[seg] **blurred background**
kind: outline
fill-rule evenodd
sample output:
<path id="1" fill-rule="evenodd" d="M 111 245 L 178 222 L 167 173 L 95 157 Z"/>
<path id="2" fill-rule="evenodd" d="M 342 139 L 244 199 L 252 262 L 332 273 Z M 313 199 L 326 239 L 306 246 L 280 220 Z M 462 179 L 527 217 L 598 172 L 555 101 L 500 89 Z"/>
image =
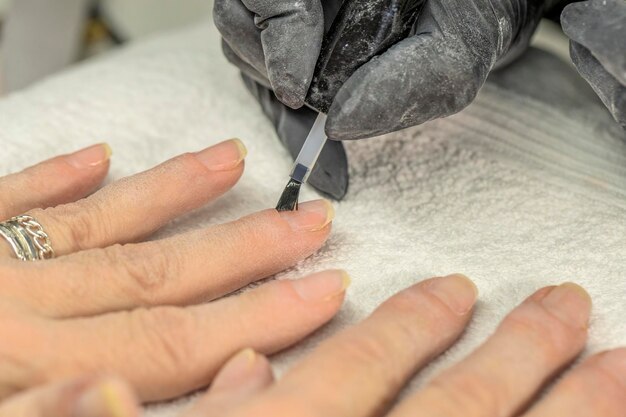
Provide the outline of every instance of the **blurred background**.
<path id="1" fill-rule="evenodd" d="M 209 17 L 212 0 L 0 0 L 0 96 L 23 88 L 76 62 L 109 50 L 123 44 L 157 32 L 188 25 Z"/>

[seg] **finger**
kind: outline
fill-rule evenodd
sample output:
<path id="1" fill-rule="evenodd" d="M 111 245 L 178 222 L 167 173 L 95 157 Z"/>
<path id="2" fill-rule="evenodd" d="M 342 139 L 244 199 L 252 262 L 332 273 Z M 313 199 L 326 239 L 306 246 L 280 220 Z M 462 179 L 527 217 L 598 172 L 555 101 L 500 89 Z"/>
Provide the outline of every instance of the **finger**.
<path id="1" fill-rule="evenodd" d="M 337 93 L 329 110 L 326 131 L 329 138 L 337 140 L 366 138 L 391 132 L 457 113 L 471 103 L 484 82 L 495 59 L 497 46 L 492 25 L 498 24 L 485 19 L 477 7 L 462 7 L 455 1 L 430 1 L 425 4 L 417 26 L 417 34 L 399 42 L 379 56 L 359 68 L 345 83 Z M 471 22 L 472 32 L 468 34 L 458 22 Z"/>
<path id="2" fill-rule="evenodd" d="M 86 249 L 138 240 L 153 232 L 175 217 L 199 207 L 223 194 L 235 184 L 243 172 L 243 160 L 246 153 L 245 148 L 239 140 L 229 140 L 194 154 L 185 154 L 143 173 L 119 181 L 78 202 L 45 210 L 34 210 L 29 213 L 41 223 L 49 235 L 58 256 Z"/>
<path id="3" fill-rule="evenodd" d="M 306 359 L 291 371 L 261 399 L 245 410 L 247 414 L 256 416 L 285 415 L 338 417 L 343 416 L 362 417 L 380 414 L 414 372 L 448 347 L 459 335 L 467 323 L 477 294 L 475 285 L 467 278 L 459 274 L 446 277 L 428 280 L 418 284 L 394 296 L 380 307 L 365 321 L 322 344 Z"/>
<path id="4" fill-rule="evenodd" d="M 7 219 L 38 207 L 49 207 L 77 200 L 94 191 L 100 184 L 108 172 L 111 151 L 109 146 L 105 144 L 98 144 L 68 155 L 59 156 L 29 168 L 23 171 L 0 178 L 0 195 L 3 199 L 0 203 L 0 219 Z"/>
<path id="5" fill-rule="evenodd" d="M 549 394 L 527 413 L 523 417 L 548 417 L 557 416 L 580 417 L 623 417 L 626 409 L 626 347 L 595 355 L 576 368 L 559 382 Z"/>
<path id="6" fill-rule="evenodd" d="M 333 211 L 332 206 L 325 199 L 301 204 L 298 211 L 279 213 L 275 210 L 267 210 L 230 223 L 188 233 L 164 240 L 124 246 L 114 246 L 101 250 L 87 251 L 43 263 L 22 263 L 6 267 L 6 274 L 0 274 L 3 296 L 20 300 L 43 314 L 56 317 L 88 315 L 141 306 L 171 304 L 182 305 L 215 299 L 255 281 L 286 269 L 318 250 L 329 235 Z"/>
<path id="7" fill-rule="evenodd" d="M 593 55 L 607 72 L 622 85 L 626 85 L 626 32 L 626 3 L 621 0 L 594 0 L 569 4 L 565 7 L 561 15 L 561 22 L 564 33 L 574 42 L 591 51 Z"/>
<path id="8" fill-rule="evenodd" d="M 0 405 L 0 417 L 134 417 L 139 415 L 139 409 L 133 393 L 127 385 L 117 379 L 109 378 L 81 378 L 76 380 L 57 383 L 28 391 L 11 398 Z"/>
<path id="9" fill-rule="evenodd" d="M 362 66 L 349 78 L 336 95 L 328 114 L 326 129 L 327 137 L 338 140 L 358 139 L 380 135 L 423 123 L 427 121 L 457 113 L 472 102 L 486 77 L 486 71 L 462 45 L 438 39 L 427 34 L 401 41 L 378 58 Z"/>
<path id="10" fill-rule="evenodd" d="M 227 42 L 222 39 L 222 50 L 227 60 L 232 64 L 239 68 L 242 72 L 244 74 L 254 80 L 258 83 L 262 85 L 266 88 L 270 89 L 271 87 L 270 83 L 266 76 L 258 71 L 251 65 L 245 61 L 229 46 Z M 244 77 L 244 82 L 246 81 Z"/>
<path id="11" fill-rule="evenodd" d="M 253 74 L 260 74 L 263 78 L 267 79 L 267 69 L 265 65 L 265 58 L 261 41 L 260 29 L 254 25 L 254 13 L 247 9 L 243 3 L 239 0 L 217 0 L 214 2 L 213 15 L 213 19 L 216 26 L 223 38 L 224 43 L 229 47 L 224 49 L 226 53 L 226 57 L 230 60 L 232 56 L 229 52 L 233 52 L 239 59 L 231 62 L 244 71 L 247 69 L 247 65 L 251 66 L 254 70 Z M 239 61 L 247 64 L 239 67 Z"/>
<path id="12" fill-rule="evenodd" d="M 340 307 L 348 281 L 343 271 L 327 271 L 295 281 L 277 281 L 247 292 L 237 297 L 231 297 L 208 304 L 185 308 L 163 307 L 111 314 L 90 318 L 41 323 L 38 332 L 46 343 L 33 345 L 27 353 L 16 348 L 8 354 L 13 363 L 25 363 L 33 369 L 12 383 L 22 386 L 29 386 L 47 380 L 69 377 L 87 372 L 109 372 L 120 376 L 131 383 L 145 402 L 175 397 L 207 385 L 224 362 L 234 354 L 247 346 L 265 354 L 274 353 L 295 343 L 331 319 Z"/>
<path id="13" fill-rule="evenodd" d="M 533 295 L 506 317 L 493 336 L 466 359 L 437 377 L 421 391 L 401 404 L 391 413 L 391 417 L 442 415 L 449 417 L 496 416 L 502 417 L 513 415 L 531 399 L 540 388 L 553 374 L 576 356 L 584 346 L 591 305 L 590 297 L 582 288 L 574 284 L 567 283 L 560 286 L 544 288 Z"/>
<path id="14" fill-rule="evenodd" d="M 570 45 L 570 55 L 575 66 L 580 74 L 591 86 L 618 123 L 626 130 L 626 85 L 623 85 L 609 73 L 587 48 L 571 40 Z"/>
<path id="15" fill-rule="evenodd" d="M 258 354 L 251 349 L 245 349 L 228 361 L 215 378 L 208 392 L 186 413 L 183 417 L 221 417 L 241 406 L 246 402 L 263 392 L 273 383 L 274 379 L 269 361 L 262 355 Z"/>
<path id="16" fill-rule="evenodd" d="M 311 81 L 321 46 L 324 29 L 324 15 L 320 0 L 305 0 L 301 1 L 285 0 L 274 1 L 260 0 L 241 0 L 245 6 L 254 16 L 247 16 L 238 4 L 228 4 L 239 2 L 217 1 L 214 10 L 216 23 L 226 41 L 236 52 L 238 47 L 242 48 L 243 58 L 256 67 L 252 61 L 257 59 L 246 59 L 246 47 L 254 45 L 253 49 L 258 54 L 258 45 L 253 38 L 251 29 L 247 29 L 252 18 L 256 27 L 259 31 L 268 77 L 276 95 L 283 103 L 295 109 L 302 106 Z M 243 30 L 249 35 L 242 39 L 240 34 Z"/>

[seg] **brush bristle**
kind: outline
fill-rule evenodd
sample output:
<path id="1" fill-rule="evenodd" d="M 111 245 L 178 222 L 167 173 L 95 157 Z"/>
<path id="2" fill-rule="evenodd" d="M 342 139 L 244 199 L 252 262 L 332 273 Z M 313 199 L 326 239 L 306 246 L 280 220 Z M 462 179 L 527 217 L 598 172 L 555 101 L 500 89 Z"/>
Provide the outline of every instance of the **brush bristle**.
<path id="1" fill-rule="evenodd" d="M 298 207 L 299 191 L 300 193 L 301 183 L 293 179 L 290 179 L 281 195 L 276 207 L 276 211 L 292 211 L 297 210 Z"/>

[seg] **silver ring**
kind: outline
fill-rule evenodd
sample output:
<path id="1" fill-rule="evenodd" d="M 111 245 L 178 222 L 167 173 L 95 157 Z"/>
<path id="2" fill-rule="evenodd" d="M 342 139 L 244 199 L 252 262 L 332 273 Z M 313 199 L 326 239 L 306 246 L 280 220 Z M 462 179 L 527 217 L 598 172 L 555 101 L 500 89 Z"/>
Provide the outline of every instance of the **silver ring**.
<path id="1" fill-rule="evenodd" d="M 40 223 L 31 216 L 25 215 L 21 215 L 0 223 L 0 234 L 10 245 L 17 258 L 23 261 L 32 261 L 50 259 L 54 257 L 54 252 L 49 237 Z"/>

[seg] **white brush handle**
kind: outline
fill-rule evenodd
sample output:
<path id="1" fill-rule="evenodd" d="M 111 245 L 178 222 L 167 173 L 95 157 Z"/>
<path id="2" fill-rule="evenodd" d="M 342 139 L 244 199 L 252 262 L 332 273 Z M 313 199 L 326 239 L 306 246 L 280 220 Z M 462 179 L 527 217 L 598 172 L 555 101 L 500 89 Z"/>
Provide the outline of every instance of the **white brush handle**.
<path id="1" fill-rule="evenodd" d="M 321 112 L 317 117 L 296 159 L 290 176 L 295 180 L 302 183 L 306 182 L 306 181 L 316 162 L 326 142 L 327 138 L 324 131 L 327 116 Z"/>

